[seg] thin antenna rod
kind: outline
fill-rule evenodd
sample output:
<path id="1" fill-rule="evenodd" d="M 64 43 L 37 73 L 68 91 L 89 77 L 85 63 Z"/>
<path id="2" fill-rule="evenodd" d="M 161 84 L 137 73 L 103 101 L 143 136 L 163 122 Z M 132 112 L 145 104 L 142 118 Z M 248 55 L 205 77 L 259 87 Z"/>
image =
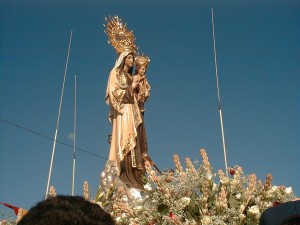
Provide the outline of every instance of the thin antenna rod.
<path id="1" fill-rule="evenodd" d="M 214 53 L 215 68 L 216 76 L 217 87 L 218 101 L 218 106 L 220 117 L 221 128 L 222 136 L 223 148 L 224 152 L 225 168 L 227 176 L 228 176 L 228 168 L 227 164 L 226 149 L 224 134 L 223 122 L 222 115 L 221 101 L 220 96 L 219 86 L 218 71 L 217 61 L 216 44 L 215 37 L 214 20 L 214 16 L 213 9 L 211 9 L 212 17 L 212 27 L 213 35 Z"/>
<path id="2" fill-rule="evenodd" d="M 53 163 L 55 150 L 56 143 L 58 130 L 60 115 L 62 104 L 63 97 L 64 91 L 64 89 L 66 77 L 68 65 L 69 55 L 71 46 L 72 36 L 72 31 L 73 33 L 72 29 L 71 32 L 70 37 L 68 50 L 66 64 L 65 69 L 63 82 L 62 89 L 61 93 L 60 102 L 56 127 L 55 135 L 53 144 L 51 160 L 50 165 L 48 179 L 46 191 L 45 195 L 45 199 L 47 199 L 49 188 L 51 176 Z"/>
<path id="3" fill-rule="evenodd" d="M 76 155 L 76 110 L 77 112 L 76 107 L 77 103 L 76 102 L 76 76 L 75 74 L 74 81 L 75 81 L 74 84 L 74 134 L 73 141 L 74 139 L 73 146 L 74 146 L 73 151 L 73 171 L 72 188 L 72 196 L 74 196 L 74 191 L 75 175 L 75 171 Z"/>

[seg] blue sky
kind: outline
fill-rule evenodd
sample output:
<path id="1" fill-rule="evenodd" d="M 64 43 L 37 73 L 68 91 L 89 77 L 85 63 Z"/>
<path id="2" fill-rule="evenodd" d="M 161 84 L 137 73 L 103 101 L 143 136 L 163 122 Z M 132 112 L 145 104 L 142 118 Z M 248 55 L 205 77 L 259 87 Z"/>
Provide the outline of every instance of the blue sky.
<path id="1" fill-rule="evenodd" d="M 30 0 L 26 1 L 1 1 L 1 19 L 0 74 L 0 181 L 0 200 L 27 209 L 45 197 L 53 141 L 10 124 L 12 123 L 50 138 L 54 138 L 57 117 L 70 33 L 73 29 L 73 36 L 57 139 L 71 146 L 74 142 L 68 136 L 73 133 L 74 97 L 74 76 L 77 75 L 77 121 L 76 146 L 82 150 L 77 150 L 76 167 L 75 194 L 81 195 L 83 180 L 89 180 L 92 197 L 96 194 L 101 172 L 105 164 L 108 151 L 107 136 L 112 129 L 107 117 L 108 108 L 104 101 L 107 78 L 116 58 L 115 50 L 108 44 L 103 25 L 105 17 L 118 15 L 134 32 L 140 52 L 149 56 L 151 60 L 147 73 L 152 89 L 150 98 L 146 105 L 145 119 L 150 154 L 160 169 L 175 168 L 172 159 L 174 152 L 180 156 L 183 164 L 185 157 L 200 161 L 199 149 L 205 148 L 215 172 L 219 169 L 224 169 L 224 162 L 216 86 L 211 19 L 211 8 L 214 13 L 220 89 L 228 165 L 241 165 L 246 174 L 255 173 L 262 181 L 268 173 L 274 174 L 273 184 L 292 186 L 298 197 L 300 193 L 299 157 L 300 143 L 300 63 L 300 5 L 299 1 L 188 1 L 46 1 Z M 73 148 L 57 143 L 51 179 L 51 183 L 59 194 L 71 194 Z"/>

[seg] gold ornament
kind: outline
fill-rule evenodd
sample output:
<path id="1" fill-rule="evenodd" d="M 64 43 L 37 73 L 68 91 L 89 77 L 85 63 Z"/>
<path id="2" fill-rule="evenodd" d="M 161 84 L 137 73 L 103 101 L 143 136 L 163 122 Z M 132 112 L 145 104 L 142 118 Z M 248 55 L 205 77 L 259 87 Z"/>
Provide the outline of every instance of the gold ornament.
<path id="1" fill-rule="evenodd" d="M 128 30 L 126 26 L 126 22 L 124 25 L 121 20 L 118 16 L 114 16 L 114 17 L 105 18 L 106 24 L 104 24 L 105 30 L 104 32 L 107 34 L 108 38 L 108 43 L 114 47 L 117 53 L 118 54 L 119 54 L 126 51 L 131 52 L 135 54 L 137 49 L 137 47 L 135 44 L 135 38 L 133 32 Z"/>
<path id="2" fill-rule="evenodd" d="M 146 56 L 142 54 L 143 55 L 138 55 L 135 59 L 136 66 L 139 67 L 143 66 L 147 67 L 147 66 L 150 61 L 150 59 Z"/>

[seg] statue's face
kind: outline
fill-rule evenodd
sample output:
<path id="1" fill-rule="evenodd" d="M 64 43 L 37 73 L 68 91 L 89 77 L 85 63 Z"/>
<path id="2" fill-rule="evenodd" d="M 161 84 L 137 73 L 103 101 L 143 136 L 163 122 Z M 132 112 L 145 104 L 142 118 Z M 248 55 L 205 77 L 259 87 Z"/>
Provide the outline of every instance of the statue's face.
<path id="1" fill-rule="evenodd" d="M 144 66 L 140 66 L 138 70 L 139 75 L 144 76 L 146 72 L 146 69 L 148 69 Z"/>
<path id="2" fill-rule="evenodd" d="M 134 60 L 133 56 L 134 55 L 130 54 L 126 56 L 125 61 L 125 65 L 129 68 L 131 68 L 133 66 Z"/>

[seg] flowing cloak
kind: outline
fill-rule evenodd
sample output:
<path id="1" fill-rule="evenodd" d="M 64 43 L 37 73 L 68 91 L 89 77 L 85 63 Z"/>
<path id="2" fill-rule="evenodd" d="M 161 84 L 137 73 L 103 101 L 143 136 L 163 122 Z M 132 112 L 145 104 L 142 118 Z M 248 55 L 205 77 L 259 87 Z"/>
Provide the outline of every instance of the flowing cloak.
<path id="1" fill-rule="evenodd" d="M 117 61 L 115 66 L 110 73 L 106 93 L 106 103 L 110 106 L 109 119 L 112 124 L 112 137 L 109 155 L 109 160 L 116 161 L 120 173 L 119 175 L 121 180 L 129 187 L 143 188 L 143 183 L 141 179 L 144 174 L 143 165 L 141 154 L 142 153 L 137 144 L 138 128 L 142 123 L 142 119 L 132 86 L 132 76 L 124 71 L 120 70 L 117 65 L 121 57 L 127 57 L 122 52 Z"/>

